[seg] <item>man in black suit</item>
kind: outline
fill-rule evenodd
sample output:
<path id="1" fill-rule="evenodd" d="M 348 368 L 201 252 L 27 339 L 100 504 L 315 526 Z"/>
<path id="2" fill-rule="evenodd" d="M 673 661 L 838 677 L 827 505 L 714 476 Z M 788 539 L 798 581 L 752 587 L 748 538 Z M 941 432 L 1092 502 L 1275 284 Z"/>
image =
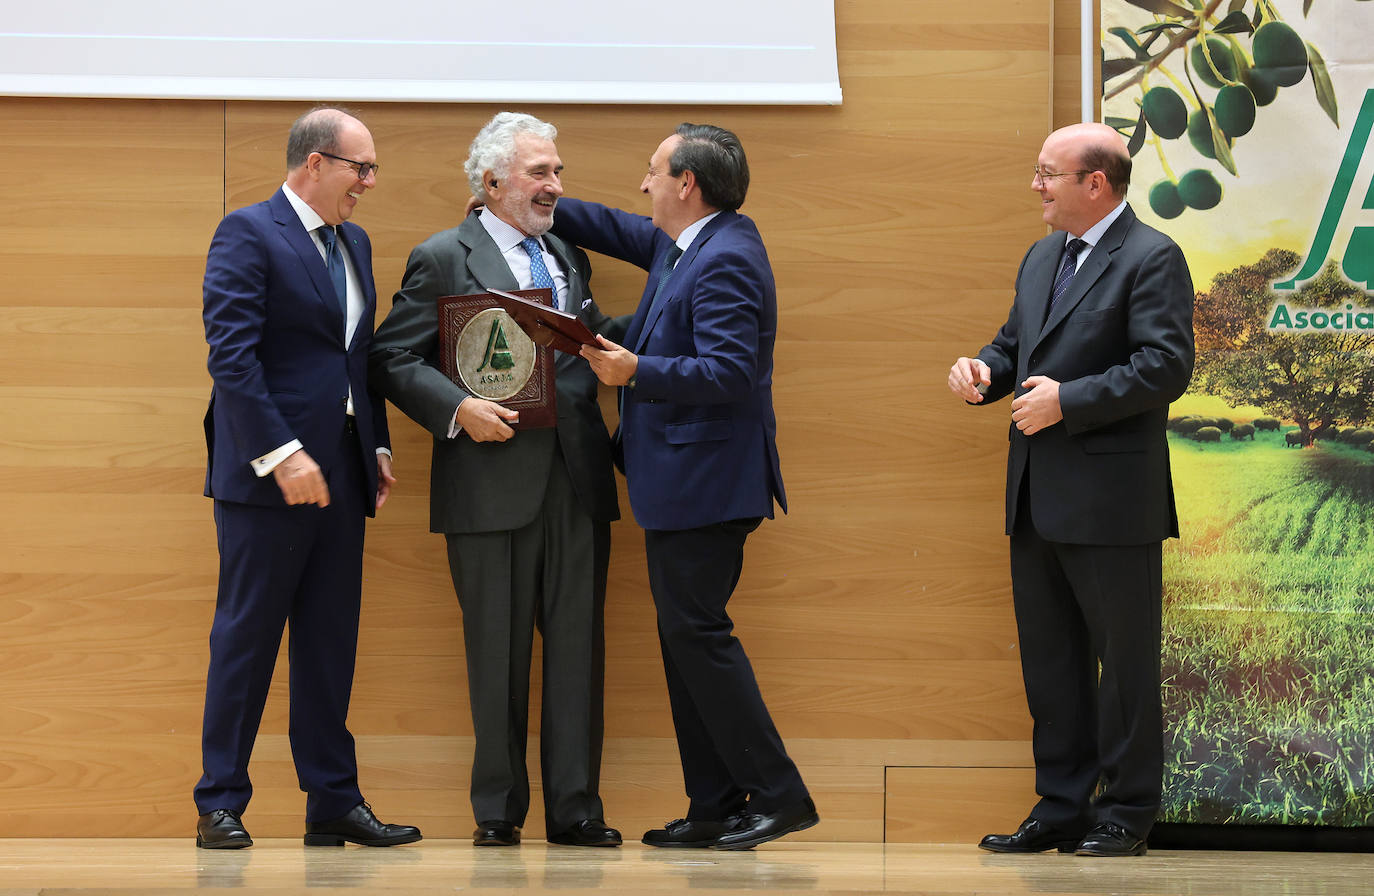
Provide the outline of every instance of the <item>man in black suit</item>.
<path id="1" fill-rule="evenodd" d="M 1162 781 L 1160 675 L 1162 540 L 1178 535 L 1165 430 L 1167 408 L 1188 386 L 1193 364 L 1192 284 L 1183 254 L 1174 241 L 1139 221 L 1124 200 L 1132 164 L 1120 135 L 1104 124 L 1080 124 L 1054 131 L 1041 149 L 1032 183 L 1053 233 L 1034 244 L 1022 260 L 1009 319 L 976 358 L 959 357 L 947 377 L 951 391 L 973 405 L 1013 394 L 1006 498 L 1013 592 L 1027 700 L 1035 724 L 1032 741 L 1039 801 L 1015 833 L 983 837 L 980 847 L 996 852 L 1072 851 L 1089 856 L 1142 855 L 1160 804 Z"/>
<path id="2" fill-rule="evenodd" d="M 297 119 L 288 137 L 286 182 L 270 199 L 226 215 L 210 245 L 204 281 L 204 320 L 213 386 L 205 423 L 209 460 L 205 493 L 213 498 L 220 556 L 218 597 L 211 635 L 202 745 L 204 773 L 193 794 L 200 814 L 196 844 L 203 848 L 243 848 L 253 843 L 240 818 L 253 792 L 247 770 L 285 624 L 290 621 L 290 740 L 301 789 L 307 794 L 305 845 L 392 845 L 420 840 L 418 828 L 380 823 L 359 794 L 354 740 L 346 726 L 356 652 L 363 557 L 364 519 L 385 503 L 393 481 L 383 400 L 368 389 L 366 367 L 376 305 L 370 243 L 364 230 L 346 220 L 376 180 L 376 155 L 371 134 L 359 120 L 337 109 L 321 107 Z"/>
<path id="3" fill-rule="evenodd" d="M 562 189 L 554 126 L 527 115 L 501 112 L 482 128 L 472 145 L 465 169 L 473 195 L 485 208 L 469 214 L 460 226 L 432 235 L 413 250 L 390 313 L 376 334 L 370 363 L 375 388 L 434 436 L 431 484 L 431 530 L 446 536 L 451 574 L 462 612 L 475 745 L 471 787 L 476 846 L 518 844 L 530 800 L 526 755 L 529 678 L 534 627 L 542 633 L 544 666 L 541 753 L 547 840 L 563 845 L 619 846 L 622 836 L 604 823 L 599 787 L 603 724 L 604 638 L 603 615 L 611 524 L 619 515 L 608 434 L 597 403 L 597 380 L 584 359 L 559 352 L 556 364 L 557 427 L 521 429 L 517 412 L 467 392 L 439 369 L 437 297 L 552 286 L 558 307 L 576 314 L 595 332 L 623 333 L 625 321 L 614 322 L 599 311 L 589 290 L 590 266 L 585 253 L 548 233 Z"/>

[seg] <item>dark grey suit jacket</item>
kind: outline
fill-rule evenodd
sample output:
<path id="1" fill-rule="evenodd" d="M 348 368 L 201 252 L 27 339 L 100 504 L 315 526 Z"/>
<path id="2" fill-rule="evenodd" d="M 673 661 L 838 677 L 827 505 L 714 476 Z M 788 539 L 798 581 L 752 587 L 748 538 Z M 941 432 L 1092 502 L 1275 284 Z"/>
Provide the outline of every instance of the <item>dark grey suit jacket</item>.
<path id="1" fill-rule="evenodd" d="M 1007 485 L 1007 534 L 1013 533 L 1023 479 L 1028 477 L 1031 512 L 1036 531 L 1047 540 L 1083 544 L 1142 544 L 1178 535 L 1165 429 L 1168 405 L 1185 391 L 1193 371 L 1193 284 L 1182 252 L 1169 237 L 1140 222 L 1128 205 L 1087 257 L 1047 320 L 1050 290 L 1062 257 L 1067 234 L 1057 231 L 1031 246 L 1016 277 L 1016 297 L 1006 324 L 978 356 L 991 368 L 991 385 L 983 404 L 1027 391 L 1020 383 L 1037 373 L 1059 381 L 1063 421 L 1028 437 L 1011 425 Z"/>
<path id="2" fill-rule="evenodd" d="M 532 522 L 540 506 L 556 447 L 560 447 L 580 503 L 591 519 L 602 523 L 619 518 L 609 436 L 597 403 L 597 379 L 584 359 L 558 352 L 556 364 L 557 428 L 521 429 L 508 441 L 476 443 L 462 433 L 450 440 L 447 436 L 454 409 L 469 393 L 443 375 L 439 366 L 437 297 L 479 293 L 489 287 L 509 290 L 519 288 L 516 279 L 475 213 L 457 227 L 432 235 L 413 250 L 391 310 L 373 339 L 369 371 L 372 387 L 434 436 L 431 478 L 431 532 L 451 534 L 514 530 Z M 589 328 L 616 340 L 623 335 L 627 319 L 614 320 L 601 313 L 589 292 L 590 265 L 584 252 L 549 234 L 544 238 L 568 275 L 567 310 L 576 310 Z"/>

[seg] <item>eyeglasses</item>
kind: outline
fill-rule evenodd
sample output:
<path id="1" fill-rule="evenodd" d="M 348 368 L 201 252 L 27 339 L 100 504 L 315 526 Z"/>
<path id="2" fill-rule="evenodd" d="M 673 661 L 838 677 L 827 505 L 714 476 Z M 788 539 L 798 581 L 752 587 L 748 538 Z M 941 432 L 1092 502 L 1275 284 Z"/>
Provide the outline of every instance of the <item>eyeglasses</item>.
<path id="1" fill-rule="evenodd" d="M 377 173 L 381 167 L 377 164 L 368 162 L 361 162 L 338 156 L 328 152 L 317 150 L 321 155 L 344 163 L 355 168 L 358 180 L 363 181 L 367 179 L 369 175 Z"/>
<path id="2" fill-rule="evenodd" d="M 1038 164 L 1034 170 L 1033 180 L 1037 179 L 1044 182 L 1057 178 L 1092 173 L 1091 169 L 1055 173 L 1043 171 Z"/>

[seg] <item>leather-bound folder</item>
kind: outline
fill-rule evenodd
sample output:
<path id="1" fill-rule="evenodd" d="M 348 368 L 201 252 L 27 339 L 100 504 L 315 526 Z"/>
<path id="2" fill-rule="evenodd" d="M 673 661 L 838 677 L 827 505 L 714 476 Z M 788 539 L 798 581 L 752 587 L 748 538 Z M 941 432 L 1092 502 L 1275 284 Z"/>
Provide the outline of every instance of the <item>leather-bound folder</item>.
<path id="1" fill-rule="evenodd" d="M 471 395 L 493 401 L 521 415 L 515 427 L 524 429 L 555 426 L 557 421 L 554 351 L 525 336 L 519 324 L 512 326 L 513 316 L 501 304 L 511 299 L 538 307 L 537 301 L 551 302 L 551 289 L 521 290 L 523 297 L 510 294 L 506 300 L 487 293 L 459 296 L 445 296 L 437 299 L 441 371 Z"/>
<path id="2" fill-rule="evenodd" d="M 501 290 L 489 288 L 488 291 L 529 337 L 538 345 L 550 347 L 569 354 L 578 354 L 582 345 L 599 346 L 593 333 L 577 316 L 521 297 Z"/>

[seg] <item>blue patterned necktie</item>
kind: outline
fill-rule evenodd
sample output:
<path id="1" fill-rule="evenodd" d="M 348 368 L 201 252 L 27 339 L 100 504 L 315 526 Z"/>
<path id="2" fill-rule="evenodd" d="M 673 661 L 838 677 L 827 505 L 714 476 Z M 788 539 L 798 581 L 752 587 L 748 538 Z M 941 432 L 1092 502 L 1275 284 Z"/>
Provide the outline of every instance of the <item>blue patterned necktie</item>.
<path id="1" fill-rule="evenodd" d="M 530 262 L 530 271 L 533 288 L 547 288 L 551 290 L 551 302 L 554 308 L 559 308 L 558 296 L 553 279 L 544 262 L 542 251 L 539 241 L 534 237 L 526 237 L 521 241 L 521 245 L 529 256 Z"/>
<path id="2" fill-rule="evenodd" d="M 334 226 L 325 225 L 318 228 L 318 233 L 324 246 L 326 265 L 336 293 L 336 297 L 342 309 L 347 313 L 347 300 L 346 271 L 341 249 L 337 245 L 337 240 Z"/>
<path id="3" fill-rule="evenodd" d="M 1048 312 L 1052 313 L 1055 304 L 1066 291 L 1076 272 L 1078 255 L 1088 244 L 1082 239 L 1075 238 L 1068 241 L 1063 258 L 1063 262 L 1052 287 L 1051 298 Z"/>
<path id="4" fill-rule="evenodd" d="M 665 291 L 665 286 L 673 271 L 676 263 L 683 253 L 682 249 L 674 243 L 666 255 L 659 276 L 655 291 L 646 320 L 646 324 L 652 321 L 659 308 L 661 299 Z"/>

